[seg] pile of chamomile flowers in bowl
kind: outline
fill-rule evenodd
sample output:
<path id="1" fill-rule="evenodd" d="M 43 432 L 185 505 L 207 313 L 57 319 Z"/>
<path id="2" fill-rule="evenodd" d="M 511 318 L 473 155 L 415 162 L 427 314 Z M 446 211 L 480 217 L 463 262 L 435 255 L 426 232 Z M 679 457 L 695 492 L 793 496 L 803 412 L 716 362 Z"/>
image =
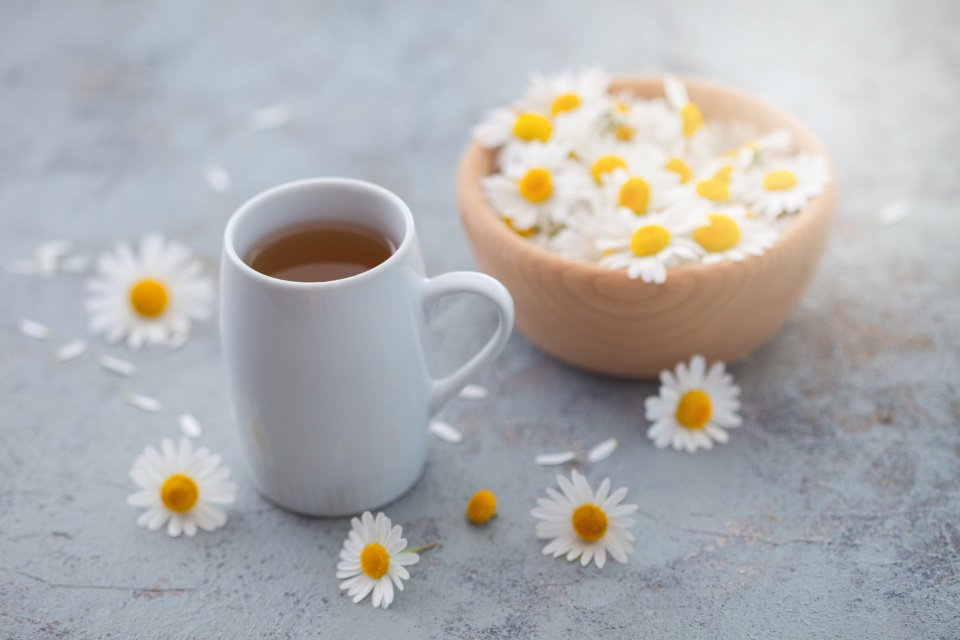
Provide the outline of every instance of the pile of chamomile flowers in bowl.
<path id="1" fill-rule="evenodd" d="M 743 121 L 707 122 L 678 77 L 663 76 L 664 98 L 641 98 L 628 92 L 610 92 L 611 77 L 599 67 L 576 73 L 566 72 L 551 76 L 534 74 L 523 97 L 514 104 L 491 111 L 472 131 L 475 142 L 495 152 L 495 172 L 483 179 L 482 187 L 491 206 L 509 228 L 529 241 L 564 258 L 626 271 L 627 277 L 657 284 L 665 283 L 669 269 L 687 264 L 713 264 L 759 256 L 774 245 L 792 215 L 802 211 L 810 199 L 820 194 L 831 179 L 826 158 L 796 151 L 793 135 L 783 128 L 761 133 L 755 125 Z"/>

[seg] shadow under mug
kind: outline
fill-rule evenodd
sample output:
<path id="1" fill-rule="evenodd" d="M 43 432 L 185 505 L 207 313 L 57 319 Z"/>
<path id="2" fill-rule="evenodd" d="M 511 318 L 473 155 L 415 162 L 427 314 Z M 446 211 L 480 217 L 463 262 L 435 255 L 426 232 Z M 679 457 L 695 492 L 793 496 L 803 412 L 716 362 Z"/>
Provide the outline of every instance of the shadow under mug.
<path id="1" fill-rule="evenodd" d="M 226 225 L 221 268 L 220 332 L 234 417 L 242 435 L 252 480 L 263 495 L 280 506 L 311 516 L 342 516 L 380 507 L 398 498 L 417 482 L 426 461 L 428 419 L 500 353 L 511 332 L 514 309 L 510 294 L 497 280 L 476 272 L 453 272 L 427 279 L 410 209 L 396 194 L 370 183 L 338 177 L 295 181 L 263 192 L 240 207 Z M 389 238 L 397 249 L 385 262 L 360 274 L 335 281 L 304 283 L 276 279 L 254 270 L 243 259 L 258 242 L 285 227 L 306 222 L 330 220 L 363 225 Z M 497 329 L 485 346 L 457 371 L 437 380 L 429 374 L 423 344 L 433 303 L 445 295 L 471 292 L 491 300 L 500 315 Z"/>

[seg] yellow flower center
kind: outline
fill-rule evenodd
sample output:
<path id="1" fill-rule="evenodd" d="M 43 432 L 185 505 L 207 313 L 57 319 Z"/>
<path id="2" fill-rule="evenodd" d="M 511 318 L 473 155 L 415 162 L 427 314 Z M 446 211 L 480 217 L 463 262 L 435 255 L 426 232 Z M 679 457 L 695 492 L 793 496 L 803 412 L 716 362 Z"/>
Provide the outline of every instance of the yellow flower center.
<path id="1" fill-rule="evenodd" d="M 721 202 L 729 199 L 729 188 L 726 180 L 715 177 L 698 182 L 696 186 L 696 192 L 702 197 L 715 202 Z"/>
<path id="2" fill-rule="evenodd" d="M 539 140 L 545 142 L 550 138 L 552 131 L 552 127 L 550 123 L 544 116 L 534 113 L 527 112 L 519 115 L 513 127 L 513 132 L 515 136 L 525 141 Z"/>
<path id="3" fill-rule="evenodd" d="M 621 158 L 614 155 L 608 155 L 600 158 L 594 162 L 591 168 L 591 173 L 597 184 L 601 184 L 601 179 L 604 174 L 619 168 L 626 168 L 626 162 Z"/>
<path id="4" fill-rule="evenodd" d="M 548 199 L 552 193 L 552 179 L 549 171 L 543 168 L 531 168 L 518 182 L 518 188 L 521 195 L 527 200 L 534 203 L 541 203 Z"/>
<path id="5" fill-rule="evenodd" d="M 733 168 L 731 165 L 725 165 L 718 170 L 714 175 L 714 179 L 725 181 L 729 181 Z"/>
<path id="6" fill-rule="evenodd" d="M 763 188 L 768 191 L 779 191 L 789 189 L 795 186 L 797 182 L 796 177 L 792 172 L 784 170 L 769 172 L 763 180 Z"/>
<path id="7" fill-rule="evenodd" d="M 690 180 L 692 173 L 690 168 L 682 159 L 675 157 L 669 160 L 664 166 L 664 168 L 675 173 L 679 176 L 681 184 L 685 184 Z"/>
<path id="8" fill-rule="evenodd" d="M 171 511 L 178 513 L 184 513 L 190 511 L 198 500 L 199 492 L 196 483 L 190 478 L 182 474 L 174 474 L 167 478 L 160 489 L 161 500 L 165 507 Z"/>
<path id="9" fill-rule="evenodd" d="M 466 515 L 469 521 L 475 524 L 481 524 L 486 522 L 492 518 L 495 512 L 496 504 L 496 497 L 492 492 L 486 489 L 482 489 L 474 494 L 468 502 L 466 510 Z"/>
<path id="10" fill-rule="evenodd" d="M 646 257 L 654 255 L 663 250 L 669 243 L 672 235 L 663 227 L 659 225 L 646 225 L 637 230 L 632 236 L 630 240 L 630 249 L 637 257 Z"/>
<path id="11" fill-rule="evenodd" d="M 699 128 L 703 121 L 703 116 L 698 106 L 691 102 L 689 102 L 682 107 L 680 114 L 682 119 L 683 127 L 682 133 L 686 137 L 691 137 Z"/>
<path id="12" fill-rule="evenodd" d="M 626 142 L 632 140 L 635 130 L 630 126 L 621 124 L 615 127 L 614 131 L 614 135 L 618 140 Z"/>
<path id="13" fill-rule="evenodd" d="M 360 562 L 362 571 L 371 578 L 378 579 L 382 577 L 387 573 L 390 563 L 390 559 L 384 547 L 377 543 L 369 543 L 362 550 L 360 556 Z"/>
<path id="14" fill-rule="evenodd" d="M 712 413 L 712 404 L 709 396 L 704 392 L 698 389 L 689 391 L 682 396 L 678 404 L 675 415 L 677 422 L 684 427 L 691 430 L 698 430 L 704 427 L 710 420 Z"/>
<path id="15" fill-rule="evenodd" d="M 503 218 L 505 224 L 515 233 L 522 237 L 527 238 L 533 235 L 537 232 L 536 226 L 531 227 L 525 230 L 518 229 L 509 218 Z"/>
<path id="16" fill-rule="evenodd" d="M 620 112 L 624 114 L 628 113 L 630 108 L 626 102 L 619 100 L 615 101 L 615 108 Z"/>
<path id="17" fill-rule="evenodd" d="M 619 206 L 628 208 L 634 211 L 635 215 L 642 215 L 646 213 L 648 207 L 650 196 L 650 189 L 648 183 L 640 177 L 632 177 L 625 181 L 621 187 L 619 192 L 618 201 Z"/>
<path id="18" fill-rule="evenodd" d="M 707 251 L 712 253 L 725 251 L 737 245 L 740 238 L 740 231 L 736 222 L 729 217 L 719 214 L 709 214 L 710 224 L 695 229 L 692 234 L 695 241 Z"/>
<path id="19" fill-rule="evenodd" d="M 551 114 L 556 115 L 559 113 L 569 111 L 576 108 L 580 105 L 580 99 L 575 93 L 568 93 L 558 97 L 553 101 L 551 109 Z"/>
<path id="20" fill-rule="evenodd" d="M 575 509 L 571 518 L 573 528 L 575 533 L 582 539 L 588 542 L 595 542 L 603 537 L 606 531 L 608 524 L 608 520 L 604 511 L 597 506 L 592 504 L 583 504 Z"/>
<path id="21" fill-rule="evenodd" d="M 166 288 L 159 281 L 147 278 L 138 281 L 131 288 L 129 293 L 130 303 L 134 310 L 143 317 L 154 318 L 161 315 L 167 307 L 168 301 L 168 294 Z"/>

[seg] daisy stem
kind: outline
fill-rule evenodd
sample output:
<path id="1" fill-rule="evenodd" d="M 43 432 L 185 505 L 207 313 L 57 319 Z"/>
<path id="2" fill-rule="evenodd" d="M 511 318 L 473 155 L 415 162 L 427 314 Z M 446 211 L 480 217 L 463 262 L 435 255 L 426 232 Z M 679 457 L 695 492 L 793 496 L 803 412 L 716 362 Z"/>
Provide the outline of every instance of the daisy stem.
<path id="1" fill-rule="evenodd" d="M 433 542 L 427 544 L 412 548 L 406 549 L 399 553 L 418 553 L 432 549 L 436 547 L 437 543 Z"/>

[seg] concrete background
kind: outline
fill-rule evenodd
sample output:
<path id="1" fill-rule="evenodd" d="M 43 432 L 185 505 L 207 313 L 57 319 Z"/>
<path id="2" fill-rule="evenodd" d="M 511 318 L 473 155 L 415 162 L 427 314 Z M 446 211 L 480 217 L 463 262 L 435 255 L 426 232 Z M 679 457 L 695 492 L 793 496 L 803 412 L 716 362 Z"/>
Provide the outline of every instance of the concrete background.
<path id="1" fill-rule="evenodd" d="M 684 638 L 960 638 L 960 213 L 960 5 L 952 2 L 610 2 L 356 3 L 298 2 L 42 2 L 2 0 L 0 12 L 0 250 L 5 257 L 27 257 L 37 241 L 67 237 L 89 256 L 153 229 L 183 239 L 216 268 L 222 226 L 236 205 L 267 186 L 308 175 L 346 175 L 376 181 L 402 195 L 415 212 L 430 273 L 472 266 L 454 211 L 453 172 L 470 128 L 484 110 L 517 96 L 531 70 L 601 62 L 613 71 L 670 70 L 708 75 L 754 90 L 789 108 L 822 135 L 838 167 L 840 195 L 834 235 L 818 277 L 781 334 L 733 371 L 743 388 L 745 425 L 726 446 L 693 456 L 655 450 L 645 437 L 642 404 L 655 385 L 605 379 L 563 367 L 516 337 L 479 382 L 493 390 L 488 401 L 455 400 L 442 415 L 467 435 L 459 447 L 433 440 L 426 475 L 412 492 L 386 510 L 414 544 L 436 541 L 388 612 L 353 604 L 338 592 L 333 565 L 349 523 L 306 519 L 276 509 L 255 494 L 244 474 L 238 440 L 229 421 L 215 324 L 203 324 L 187 347 L 173 353 L 109 351 L 137 362 L 139 374 L 127 381 L 98 370 L 92 352 L 66 365 L 51 362 L 52 349 L 84 332 L 81 277 L 0 276 L 0 636 L 4 638 Z M 558 471 L 533 465 L 534 454 L 573 448 L 581 452 L 611 435 L 622 441 L 614 457 L 585 471 L 594 485 L 609 474 L 640 506 L 637 551 L 628 566 L 581 567 L 541 556 L 529 510 Z M 226 529 L 187 540 L 135 528 L 127 470 L 143 446 L 177 434 L 176 415 L 192 410 L 206 427 L 202 442 L 222 454 L 241 482 Z M 462 360 L 492 327 L 492 312 L 468 301 L 449 304 L 437 340 L 439 369 Z M 500 517 L 485 529 L 468 528 L 461 514 L 468 495 L 486 485 L 500 496 Z M 256 134 L 245 125 L 248 112 L 280 101 L 296 110 L 291 127 Z M 877 209 L 901 196 L 910 200 L 914 215 L 893 228 L 876 224 Z M 148 392 L 165 402 L 161 414 L 147 415 L 119 401 L 124 391 Z M 207 162 L 223 163 L 235 182 L 228 193 L 213 193 L 202 178 Z M 15 328 L 21 315 L 51 324 L 55 334 L 48 343 L 26 339 Z"/>

